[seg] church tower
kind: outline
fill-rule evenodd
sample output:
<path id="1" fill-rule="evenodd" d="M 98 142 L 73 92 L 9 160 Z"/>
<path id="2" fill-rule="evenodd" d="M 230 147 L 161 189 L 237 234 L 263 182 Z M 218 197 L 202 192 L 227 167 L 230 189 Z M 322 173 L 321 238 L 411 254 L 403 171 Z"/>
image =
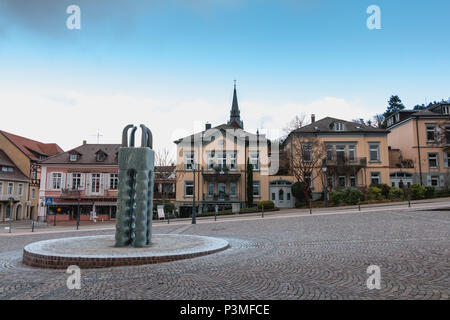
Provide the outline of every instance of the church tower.
<path id="1" fill-rule="evenodd" d="M 239 127 L 243 129 L 244 128 L 243 123 L 244 122 L 240 120 L 240 112 L 238 104 L 236 89 L 236 79 L 234 82 L 234 91 L 233 96 L 232 107 L 230 113 L 230 120 L 228 121 L 228 125 Z"/>

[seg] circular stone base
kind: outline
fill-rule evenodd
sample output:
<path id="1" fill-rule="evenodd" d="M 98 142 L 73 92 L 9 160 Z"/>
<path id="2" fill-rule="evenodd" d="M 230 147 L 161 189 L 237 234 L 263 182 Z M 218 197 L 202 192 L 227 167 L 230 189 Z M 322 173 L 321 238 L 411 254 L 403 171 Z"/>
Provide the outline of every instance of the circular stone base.
<path id="1" fill-rule="evenodd" d="M 58 269 L 66 268 L 71 265 L 75 265 L 81 268 L 100 268 L 118 266 L 137 265 L 158 263 L 191 258 L 214 253 L 229 248 L 228 242 L 222 239 L 202 236 L 186 235 L 156 234 L 152 236 L 152 244 L 143 248 L 125 247 L 114 247 L 115 241 L 114 235 L 108 235 L 65 238 L 41 241 L 30 244 L 24 247 L 23 258 L 23 263 L 30 266 L 36 267 Z"/>

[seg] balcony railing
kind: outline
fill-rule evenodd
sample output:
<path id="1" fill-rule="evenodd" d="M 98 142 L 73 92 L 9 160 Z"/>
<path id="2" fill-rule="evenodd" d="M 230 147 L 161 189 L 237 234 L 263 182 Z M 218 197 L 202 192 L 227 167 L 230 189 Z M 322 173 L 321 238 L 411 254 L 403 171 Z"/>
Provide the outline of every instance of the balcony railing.
<path id="1" fill-rule="evenodd" d="M 365 157 L 358 157 L 350 158 L 346 156 L 335 156 L 335 157 L 324 159 L 323 164 L 327 166 L 336 166 L 343 167 L 348 166 L 355 167 L 353 166 L 362 167 L 366 167 L 367 165 L 367 158 Z"/>
<path id="2" fill-rule="evenodd" d="M 61 189 L 61 197 L 68 198 L 77 198 L 81 196 L 81 190 L 74 189 L 70 189 L 66 188 L 67 189 Z"/>
<path id="3" fill-rule="evenodd" d="M 154 192 L 154 199 L 175 199 L 176 197 L 176 196 L 175 192 Z"/>

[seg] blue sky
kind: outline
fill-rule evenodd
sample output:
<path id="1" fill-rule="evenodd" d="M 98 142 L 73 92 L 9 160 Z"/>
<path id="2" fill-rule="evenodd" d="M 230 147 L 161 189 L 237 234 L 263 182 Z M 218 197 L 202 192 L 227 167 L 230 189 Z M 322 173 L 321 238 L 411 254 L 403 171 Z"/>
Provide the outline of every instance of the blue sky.
<path id="1" fill-rule="evenodd" d="M 121 127 L 129 122 L 142 122 L 153 128 L 156 146 L 171 147 L 175 137 L 192 131 L 208 120 L 214 125 L 226 122 L 231 104 L 233 80 L 237 79 L 241 114 L 247 129 L 278 130 L 295 115 L 315 113 L 317 119 L 329 115 L 350 120 L 383 112 L 390 94 L 398 94 L 407 107 L 449 97 L 450 46 L 449 1 L 313 0 L 151 0 L 147 1 L 101 0 L 33 0 L 0 0 L 0 104 L 2 109 L 29 114 L 29 119 L 24 126 L 12 122 L 2 113 L 0 124 L 1 129 L 39 139 L 58 142 L 65 150 L 79 145 L 83 139 L 96 142 L 94 135 L 99 129 L 103 135 L 101 142 L 110 143 L 119 142 Z M 68 16 L 66 9 L 71 3 L 81 7 L 81 30 L 68 30 L 65 23 Z M 366 27 L 367 7 L 374 4 L 381 8 L 381 30 L 370 30 Z M 67 123 L 73 124 L 73 130 L 68 130 Z"/>

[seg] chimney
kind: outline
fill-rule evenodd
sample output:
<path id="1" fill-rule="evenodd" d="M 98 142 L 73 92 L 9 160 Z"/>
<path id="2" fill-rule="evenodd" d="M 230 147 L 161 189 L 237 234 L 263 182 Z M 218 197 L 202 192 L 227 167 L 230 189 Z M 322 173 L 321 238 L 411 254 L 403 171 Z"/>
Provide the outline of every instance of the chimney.
<path id="1" fill-rule="evenodd" d="M 207 130 L 211 129 L 211 125 L 208 121 L 205 125 L 205 130 Z"/>
<path id="2" fill-rule="evenodd" d="M 86 145 L 87 141 L 85 140 L 83 140 L 83 145 Z"/>
<path id="3" fill-rule="evenodd" d="M 311 123 L 315 123 L 315 114 L 312 114 L 311 117 Z"/>

